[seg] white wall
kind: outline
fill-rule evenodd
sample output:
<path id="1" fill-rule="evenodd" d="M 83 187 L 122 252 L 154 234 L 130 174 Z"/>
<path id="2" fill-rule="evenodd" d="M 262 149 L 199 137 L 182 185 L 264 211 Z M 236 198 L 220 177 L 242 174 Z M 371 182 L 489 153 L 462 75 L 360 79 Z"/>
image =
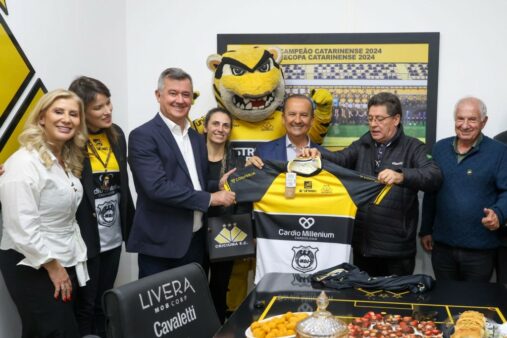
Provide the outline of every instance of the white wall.
<path id="1" fill-rule="evenodd" d="M 8 16 L 4 16 L 10 29 L 36 72 L 36 77 L 40 77 L 48 89 L 67 88 L 71 81 L 78 76 L 83 75 L 95 77 L 105 82 L 112 92 L 115 112 L 115 122 L 127 129 L 128 116 L 127 112 L 128 102 L 126 95 L 127 83 L 126 52 L 126 6 L 123 0 L 111 0 L 107 1 L 95 0 L 80 1 L 76 0 L 54 0 L 40 1 L 34 0 L 12 1 L 7 0 Z"/>
<path id="2" fill-rule="evenodd" d="M 157 0 L 150 1 L 150 6 L 136 0 L 127 0 L 127 67 L 130 80 L 128 85 L 130 116 L 129 121 L 132 128 L 149 119 L 157 108 L 153 95 L 158 74 L 166 67 L 175 66 L 185 69 L 193 76 L 196 88 L 202 94 L 193 109 L 192 116 L 201 116 L 214 102 L 211 89 L 211 73 L 206 66 L 206 56 L 216 52 L 216 35 L 220 33 L 360 33 L 389 32 L 440 32 L 440 56 L 438 102 L 437 139 L 453 135 L 452 109 L 457 99 L 466 95 L 476 95 L 485 101 L 489 109 L 490 121 L 484 131 L 488 135 L 495 135 L 507 128 L 507 108 L 502 98 L 507 88 L 507 67 L 505 61 L 507 46 L 503 42 L 507 29 L 503 16 L 507 11 L 507 2 L 500 0 L 487 1 L 465 0 L 431 0 L 418 2 L 401 0 L 378 1 L 374 0 L 317 0 L 310 2 L 303 0 L 258 0 L 254 2 L 230 0 L 215 1 L 195 0 L 184 2 Z"/>
<path id="3" fill-rule="evenodd" d="M 35 70 L 35 78 L 41 78 L 47 89 L 66 88 L 74 78 L 80 75 L 87 75 L 101 79 L 108 85 L 112 93 L 115 112 L 115 121 L 128 132 L 127 68 L 126 63 L 126 3 L 121 0 L 83 0 L 27 0 L 19 1 L 7 0 L 8 16 L 1 13 L 14 36 Z M 0 338 L 20 337 L 20 320 L 0 276 Z M 131 280 L 131 267 L 138 265 L 130 262 L 126 265 L 123 258 L 121 276 L 123 280 Z"/>
<path id="4" fill-rule="evenodd" d="M 127 132 L 151 118 L 158 109 L 153 94 L 159 73 L 166 67 L 174 66 L 183 68 L 193 76 L 195 89 L 202 93 L 192 112 L 192 117 L 200 116 L 214 104 L 211 87 L 211 73 L 206 66 L 206 56 L 216 52 L 216 35 L 220 33 L 349 33 L 392 32 L 440 32 L 440 56 L 438 102 L 437 139 L 453 135 L 452 108 L 457 98 L 470 94 L 483 98 L 489 109 L 490 120 L 484 131 L 490 137 L 507 128 L 507 107 L 502 99 L 507 91 L 507 67 L 505 63 L 507 27 L 503 17 L 507 10 L 507 2 L 500 0 L 481 1 L 471 0 L 427 0 L 423 1 L 383 0 L 261 0 L 253 1 L 223 0 L 217 1 L 197 0 L 181 1 L 159 0 L 142 1 L 134 0 L 86 0 L 27 0 L 19 1 L 7 0 L 9 15 L 5 18 L 11 30 L 47 88 L 67 87 L 71 80 L 81 74 L 97 77 L 106 83 L 112 91 L 115 110 L 114 120 Z M 123 255 L 118 282 L 123 283 L 136 277 L 137 273 L 135 257 Z M 427 272 L 431 270 L 426 260 L 419 256 L 418 269 Z M 4 325 L 0 325 L 0 338 L 12 336 L 1 333 Z M 0 293 L 0 303 L 4 301 L 4 294 Z"/>

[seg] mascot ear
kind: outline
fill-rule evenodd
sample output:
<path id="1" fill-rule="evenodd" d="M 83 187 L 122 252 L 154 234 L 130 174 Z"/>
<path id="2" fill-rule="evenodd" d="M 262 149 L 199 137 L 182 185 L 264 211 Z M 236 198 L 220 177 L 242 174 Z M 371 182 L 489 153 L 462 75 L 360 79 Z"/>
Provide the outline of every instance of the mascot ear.
<path id="1" fill-rule="evenodd" d="M 200 96 L 200 92 L 198 91 L 194 91 L 193 93 L 192 102 L 192 106 L 195 103 L 196 99 Z"/>
<path id="2" fill-rule="evenodd" d="M 282 59 L 282 50 L 278 47 L 270 46 L 272 47 L 268 47 L 267 49 L 273 56 L 277 64 L 281 64 L 280 63 Z"/>
<path id="3" fill-rule="evenodd" d="M 221 62 L 222 58 L 222 56 L 218 54 L 211 54 L 207 59 L 207 65 L 209 69 L 213 72 L 215 72 Z"/>

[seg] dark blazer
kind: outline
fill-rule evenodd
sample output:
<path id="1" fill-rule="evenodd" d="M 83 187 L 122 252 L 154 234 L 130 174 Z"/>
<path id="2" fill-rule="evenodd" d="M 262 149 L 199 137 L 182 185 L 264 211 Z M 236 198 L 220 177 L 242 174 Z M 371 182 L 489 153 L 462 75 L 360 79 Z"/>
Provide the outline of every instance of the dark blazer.
<path id="1" fill-rule="evenodd" d="M 85 158 L 81 181 L 84 191 L 83 197 L 76 213 L 76 218 L 80 228 L 81 234 L 87 247 L 87 252 L 88 258 L 92 258 L 96 256 L 100 253 L 100 241 L 95 206 L 93 176 L 90 163 L 89 158 Z M 126 144 L 125 135 L 119 126 L 113 124 L 112 128 L 115 128 L 119 135 L 117 144 L 110 143 L 112 147 L 112 151 L 115 156 L 119 166 L 120 172 L 120 207 L 119 205 L 123 240 L 126 241 L 129 235 L 133 220 L 134 214 L 134 206 L 129 187 L 129 181 L 127 167 Z"/>
<path id="2" fill-rule="evenodd" d="M 127 251 L 140 253 L 152 256 L 168 258 L 181 258 L 186 254 L 192 237 L 194 210 L 207 212 L 210 201 L 210 193 L 206 192 L 207 150 L 203 138 L 192 129 L 189 129 L 189 135 L 192 146 L 198 177 L 203 191 L 194 190 L 188 169 L 176 142 L 171 132 L 158 113 L 153 119 L 133 130 L 129 136 L 129 162 L 138 196 L 137 201 L 133 227 L 127 245 Z"/>
<path id="3" fill-rule="evenodd" d="M 254 153 L 254 155 L 258 156 L 263 160 L 270 160 L 287 161 L 287 153 L 286 135 L 269 142 L 263 143 L 258 144 Z M 318 148 L 321 152 L 321 146 L 310 141 L 310 146 L 313 148 Z"/>

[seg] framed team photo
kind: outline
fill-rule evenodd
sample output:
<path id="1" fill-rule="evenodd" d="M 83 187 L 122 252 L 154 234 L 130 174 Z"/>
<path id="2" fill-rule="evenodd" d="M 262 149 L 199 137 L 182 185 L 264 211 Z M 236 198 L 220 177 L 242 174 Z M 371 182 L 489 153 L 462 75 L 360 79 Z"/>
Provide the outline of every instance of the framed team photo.
<path id="1" fill-rule="evenodd" d="M 400 98 L 403 109 L 402 121 L 405 133 L 421 140 L 430 147 L 434 144 L 436 136 L 436 119 L 438 75 L 439 33 L 352 33 L 348 34 L 219 34 L 217 38 L 218 53 L 236 49 L 243 45 L 255 45 L 263 47 L 277 46 L 282 52 L 281 66 L 284 74 L 286 94 L 309 94 L 312 89 L 324 88 L 330 91 L 333 97 L 332 119 L 323 145 L 332 150 L 337 150 L 348 146 L 368 130 L 367 119 L 367 102 L 372 95 L 385 91 L 395 93 Z"/>

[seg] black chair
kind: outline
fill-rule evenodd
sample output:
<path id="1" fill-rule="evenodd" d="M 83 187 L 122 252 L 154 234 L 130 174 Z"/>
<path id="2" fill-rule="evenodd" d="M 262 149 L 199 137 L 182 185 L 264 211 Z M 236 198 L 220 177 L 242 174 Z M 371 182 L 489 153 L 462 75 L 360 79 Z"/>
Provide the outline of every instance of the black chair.
<path id="1" fill-rule="evenodd" d="M 106 316 L 107 338 L 144 338 L 157 337 L 200 338 L 212 337 L 219 328 L 220 323 L 210 295 L 207 278 L 201 266 L 195 263 L 187 265 L 159 273 L 110 290 L 106 291 L 103 297 L 103 306 Z"/>

